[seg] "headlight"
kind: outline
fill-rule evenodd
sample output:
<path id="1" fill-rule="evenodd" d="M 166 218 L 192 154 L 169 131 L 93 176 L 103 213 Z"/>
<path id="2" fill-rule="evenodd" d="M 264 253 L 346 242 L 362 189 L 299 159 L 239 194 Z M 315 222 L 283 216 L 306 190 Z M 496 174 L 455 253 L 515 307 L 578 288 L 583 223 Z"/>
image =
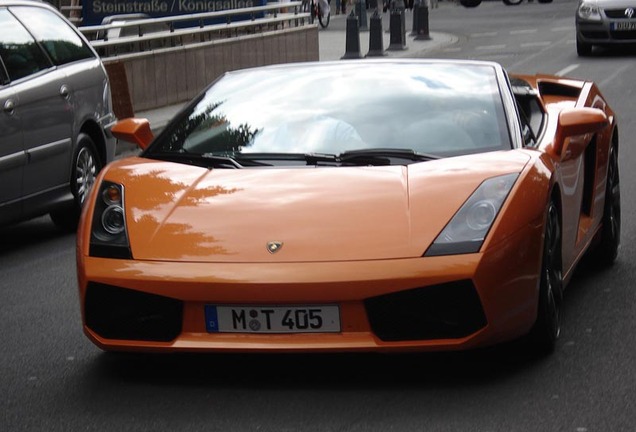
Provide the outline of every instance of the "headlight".
<path id="1" fill-rule="evenodd" d="M 123 186 L 112 182 L 104 181 L 100 186 L 99 192 L 95 204 L 91 230 L 90 256 L 110 258 L 124 258 L 128 259 L 132 257 L 127 234 L 124 201 L 124 190 Z"/>
<path id="2" fill-rule="evenodd" d="M 600 11 L 597 5 L 587 2 L 581 2 L 577 10 L 578 15 L 580 19 L 591 21 L 601 21 Z"/>
<path id="3" fill-rule="evenodd" d="M 464 204 L 438 236 L 426 252 L 424 256 L 433 256 L 472 253 L 479 251 L 486 236 L 496 218 L 501 207 L 518 177 L 518 173 L 514 173 L 488 179 L 483 182 Z"/>

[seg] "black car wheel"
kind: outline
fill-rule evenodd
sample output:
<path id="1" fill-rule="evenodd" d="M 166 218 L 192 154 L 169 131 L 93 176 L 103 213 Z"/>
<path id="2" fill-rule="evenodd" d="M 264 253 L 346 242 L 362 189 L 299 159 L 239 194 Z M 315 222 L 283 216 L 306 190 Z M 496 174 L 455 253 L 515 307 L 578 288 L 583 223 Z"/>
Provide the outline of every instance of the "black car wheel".
<path id="1" fill-rule="evenodd" d="M 541 353 L 548 353 L 553 351 L 561 329 L 563 287 L 561 249 L 561 227 L 559 213 L 555 203 L 552 199 L 548 207 L 545 229 L 543 253 L 541 269 L 538 310 L 536 322 L 530 334 L 530 340 L 534 351 Z"/>
<path id="2" fill-rule="evenodd" d="M 503 3 L 507 5 L 518 5 L 522 3 L 522 0 L 503 0 Z"/>
<path id="3" fill-rule="evenodd" d="M 96 175 L 100 170 L 102 166 L 94 143 L 88 134 L 81 133 L 78 137 L 78 144 L 74 155 L 70 186 L 74 197 L 73 205 L 62 209 L 56 210 L 50 213 L 51 218 L 56 225 L 61 228 L 68 231 L 72 231 L 76 229 L 81 209 L 95 182 Z"/>
<path id="4" fill-rule="evenodd" d="M 608 266 L 614 263 L 617 257 L 620 243 L 621 221 L 621 213 L 620 182 L 617 145 L 613 145 L 610 149 L 608 159 L 608 163 L 604 209 L 602 221 L 601 236 L 600 242 L 593 251 L 594 258 L 593 262 L 601 266 Z"/>
<path id="5" fill-rule="evenodd" d="M 460 0 L 460 4 L 465 7 L 468 8 L 473 8 L 478 6 L 481 4 L 482 0 Z"/>
<path id="6" fill-rule="evenodd" d="M 576 43 L 576 48 L 578 56 L 584 57 L 585 56 L 590 56 L 592 53 L 592 45 L 581 41 L 577 38 Z"/>

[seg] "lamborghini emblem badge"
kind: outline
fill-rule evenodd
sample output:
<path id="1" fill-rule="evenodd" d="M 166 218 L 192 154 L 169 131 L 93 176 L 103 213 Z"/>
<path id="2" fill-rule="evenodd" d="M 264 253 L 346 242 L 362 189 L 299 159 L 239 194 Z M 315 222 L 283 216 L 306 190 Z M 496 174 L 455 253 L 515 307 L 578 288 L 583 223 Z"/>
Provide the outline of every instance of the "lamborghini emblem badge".
<path id="1" fill-rule="evenodd" d="M 266 246 L 269 253 L 273 254 L 277 252 L 282 248 L 283 244 L 283 242 L 273 241 L 269 241 Z"/>

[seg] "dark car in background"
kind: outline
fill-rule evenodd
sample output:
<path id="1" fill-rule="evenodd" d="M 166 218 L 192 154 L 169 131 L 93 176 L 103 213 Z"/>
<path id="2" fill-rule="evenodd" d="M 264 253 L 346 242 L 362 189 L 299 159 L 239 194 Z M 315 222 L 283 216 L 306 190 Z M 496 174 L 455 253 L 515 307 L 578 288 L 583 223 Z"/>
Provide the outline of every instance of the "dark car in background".
<path id="1" fill-rule="evenodd" d="M 115 141 L 108 130 L 115 121 L 108 78 L 101 60 L 85 38 L 56 9 L 43 2 L 26 0 L 0 1 L 0 186 L 0 226 L 49 213 L 56 225 L 71 230 L 76 227 L 81 207 L 100 169 L 115 157 Z"/>
<path id="2" fill-rule="evenodd" d="M 577 55 L 582 56 L 592 55 L 593 46 L 615 46 L 636 45 L 636 0 L 581 0 L 576 10 L 576 41 Z"/>

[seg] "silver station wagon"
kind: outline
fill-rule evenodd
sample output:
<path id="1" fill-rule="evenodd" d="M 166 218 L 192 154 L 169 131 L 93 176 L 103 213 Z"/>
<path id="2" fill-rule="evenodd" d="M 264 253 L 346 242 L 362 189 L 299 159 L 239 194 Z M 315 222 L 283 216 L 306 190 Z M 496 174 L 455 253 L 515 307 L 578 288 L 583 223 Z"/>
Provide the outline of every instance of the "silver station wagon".
<path id="1" fill-rule="evenodd" d="M 64 229 L 75 230 L 81 208 L 99 170 L 115 156 L 115 141 L 108 129 L 115 121 L 108 78 L 101 60 L 83 36 L 55 9 L 44 2 L 27 0 L 0 1 L 0 226 L 50 213 L 54 223 Z"/>

